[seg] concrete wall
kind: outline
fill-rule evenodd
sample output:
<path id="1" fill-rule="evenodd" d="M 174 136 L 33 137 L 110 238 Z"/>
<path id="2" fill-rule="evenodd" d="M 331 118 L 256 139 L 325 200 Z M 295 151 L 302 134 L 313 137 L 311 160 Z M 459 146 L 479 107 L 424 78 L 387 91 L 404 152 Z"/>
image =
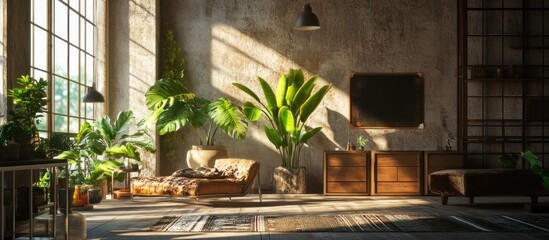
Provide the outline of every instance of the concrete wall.
<path id="1" fill-rule="evenodd" d="M 6 89 L 1 94 L 7 94 L 7 89 L 13 88 L 16 84 L 16 79 L 21 76 L 29 74 L 30 64 L 30 29 L 29 25 L 30 19 L 30 0 L 23 0 L 19 1 L 8 1 L 4 4 L 5 10 L 4 20 L 5 38 L 6 50 L 5 54 L 6 74 L 4 78 L 5 82 L 3 85 Z M 11 101 L 7 101 L 7 109 L 11 109 Z M 19 29 L 16 31 L 8 31 L 11 29 Z"/>
<path id="2" fill-rule="evenodd" d="M 144 0 L 133 0 L 129 1 L 108 1 L 108 77 L 107 81 L 108 91 L 107 96 L 109 104 L 108 111 L 111 119 L 115 119 L 120 111 L 133 110 L 137 122 L 149 113 L 146 107 L 145 98 L 145 93 L 148 89 L 157 79 L 157 20 L 158 16 L 157 9 L 158 1 Z M 143 174 L 153 176 L 156 172 L 156 167 L 160 165 L 153 154 L 145 154 L 142 158 L 144 166 Z"/>
<path id="3" fill-rule="evenodd" d="M 322 28 L 316 31 L 296 31 L 291 28 L 303 7 L 303 1 L 283 0 L 263 0 L 247 1 L 225 0 L 162 0 L 161 5 L 161 23 L 168 23 L 174 31 L 186 61 L 186 79 L 188 87 L 201 96 L 212 98 L 225 97 L 240 102 L 251 100 L 230 84 L 236 81 L 250 87 L 260 93 L 257 76 L 263 77 L 274 87 L 279 77 L 291 68 L 302 68 L 308 77 L 318 73 L 320 77 L 319 84 L 332 83 L 334 87 L 325 100 L 308 122 L 310 127 L 323 126 L 322 132 L 310 140 L 302 156 L 301 165 L 307 167 L 308 189 L 312 192 L 322 192 L 323 151 L 338 148 L 345 148 L 348 139 L 354 140 L 361 133 L 371 140 L 365 148 L 372 150 L 442 150 L 449 134 L 456 135 L 457 121 L 457 80 L 456 76 L 457 32 L 457 3 L 453 0 L 382 0 L 308 1 L 319 18 Z M 348 125 L 349 102 L 348 76 L 350 72 L 374 72 L 378 73 L 405 72 L 423 72 L 425 76 L 425 129 L 389 129 L 377 130 L 353 129 Z M 218 142 L 227 146 L 232 156 L 259 160 L 262 165 L 262 188 L 272 188 L 272 169 L 280 164 L 278 153 L 263 134 L 262 125 L 251 124 L 248 136 L 245 140 L 235 140 L 219 135 Z M 185 167 L 185 152 L 195 140 L 192 132 L 188 130 L 183 135 L 184 139 L 176 150 L 176 160 L 163 160 L 160 174 L 170 174 L 176 169 Z"/>
<path id="4" fill-rule="evenodd" d="M 5 18 L 7 17 L 6 7 L 7 1 L 0 0 L 0 11 L 3 16 L 0 20 L 0 26 L 2 26 L 2 31 L 0 31 L 0 45 L 1 49 L 0 60 L 0 115 L 0 124 L 2 124 L 6 121 L 7 117 L 7 108 L 6 103 L 7 105 L 7 100 L 5 94 L 7 87 L 6 79 L 4 78 L 6 74 L 5 75 L 6 69 L 6 57 L 5 57 L 7 49 L 5 44 L 6 40 L 5 37 L 7 30 Z"/>

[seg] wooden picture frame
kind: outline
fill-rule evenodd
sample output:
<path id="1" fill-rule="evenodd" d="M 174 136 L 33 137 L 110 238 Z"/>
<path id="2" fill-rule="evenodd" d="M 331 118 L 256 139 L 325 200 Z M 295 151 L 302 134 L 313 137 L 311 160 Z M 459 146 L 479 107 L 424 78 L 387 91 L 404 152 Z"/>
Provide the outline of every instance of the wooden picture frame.
<path id="1" fill-rule="evenodd" d="M 424 129 L 424 80 L 423 73 L 354 73 L 350 75 L 349 86 L 350 110 L 349 120 L 351 125 L 356 128 L 409 128 Z"/>

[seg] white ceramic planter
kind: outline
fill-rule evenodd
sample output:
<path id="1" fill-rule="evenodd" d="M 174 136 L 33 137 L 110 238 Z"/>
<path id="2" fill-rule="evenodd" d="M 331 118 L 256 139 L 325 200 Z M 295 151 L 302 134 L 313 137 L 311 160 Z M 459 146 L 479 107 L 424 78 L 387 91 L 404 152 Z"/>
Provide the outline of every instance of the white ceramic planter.
<path id="1" fill-rule="evenodd" d="M 216 145 L 212 146 L 208 145 L 193 145 L 191 149 L 192 150 L 188 150 L 186 159 L 188 168 L 197 168 L 202 166 L 213 167 L 216 159 L 229 157 L 228 153 L 225 147 Z"/>

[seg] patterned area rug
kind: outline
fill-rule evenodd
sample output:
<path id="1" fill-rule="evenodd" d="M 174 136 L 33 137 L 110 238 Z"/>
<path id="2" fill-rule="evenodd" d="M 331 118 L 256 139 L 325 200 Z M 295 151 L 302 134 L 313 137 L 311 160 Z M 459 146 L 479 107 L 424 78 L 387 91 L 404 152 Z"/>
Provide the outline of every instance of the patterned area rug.
<path id="1" fill-rule="evenodd" d="M 161 219 L 148 230 L 152 231 L 185 232 L 294 232 L 549 232 L 549 216 L 543 215 L 473 216 L 444 216 L 422 215 L 373 215 L 353 214 L 351 215 L 319 215 L 271 216 L 253 215 L 231 216 L 215 216 L 211 215 L 201 216 L 166 216 Z"/>

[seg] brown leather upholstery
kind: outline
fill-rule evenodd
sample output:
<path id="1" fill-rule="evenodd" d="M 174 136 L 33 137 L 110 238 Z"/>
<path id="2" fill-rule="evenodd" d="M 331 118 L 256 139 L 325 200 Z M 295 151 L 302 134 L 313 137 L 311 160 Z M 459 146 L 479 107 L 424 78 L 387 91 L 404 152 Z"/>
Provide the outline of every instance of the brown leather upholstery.
<path id="1" fill-rule="evenodd" d="M 522 169 L 449 169 L 431 173 L 429 176 L 429 188 L 431 192 L 441 195 L 443 204 L 446 204 L 448 196 L 457 195 L 469 197 L 472 204 L 474 196 L 520 195 L 525 196 L 531 196 L 534 202 L 538 195 L 544 192 L 543 187 L 541 183 L 541 179 L 530 170 Z"/>
<path id="2" fill-rule="evenodd" d="M 232 176 L 231 178 L 214 179 L 208 178 L 193 178 L 168 176 L 156 177 L 145 177 L 132 180 L 131 189 L 133 194 L 142 195 L 161 195 L 184 196 L 199 197 L 211 195 L 229 195 L 233 194 L 238 195 L 246 194 L 250 189 L 256 176 L 258 175 L 260 167 L 259 163 L 253 160 L 229 158 L 215 160 L 215 167 L 220 171 L 225 172 Z"/>

